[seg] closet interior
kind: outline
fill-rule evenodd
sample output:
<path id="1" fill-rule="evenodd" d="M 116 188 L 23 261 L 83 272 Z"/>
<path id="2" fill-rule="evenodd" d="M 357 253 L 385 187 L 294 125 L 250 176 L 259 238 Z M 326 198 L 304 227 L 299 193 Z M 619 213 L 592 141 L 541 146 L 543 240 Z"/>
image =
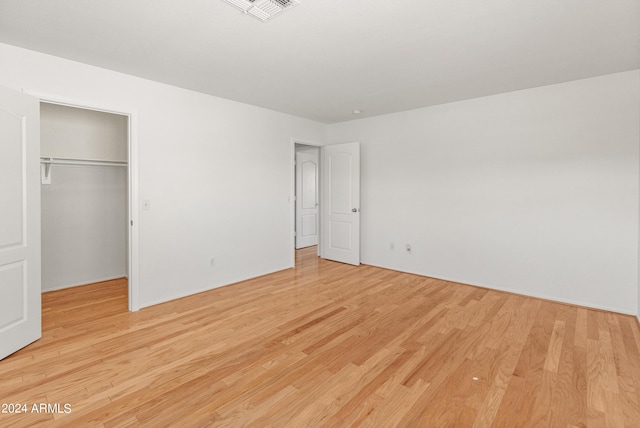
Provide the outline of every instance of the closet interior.
<path id="1" fill-rule="evenodd" d="M 42 276 L 42 291 L 48 291 L 121 278 L 128 276 L 128 150 L 129 128 L 128 116 L 42 102 L 41 107 L 41 175 Z"/>

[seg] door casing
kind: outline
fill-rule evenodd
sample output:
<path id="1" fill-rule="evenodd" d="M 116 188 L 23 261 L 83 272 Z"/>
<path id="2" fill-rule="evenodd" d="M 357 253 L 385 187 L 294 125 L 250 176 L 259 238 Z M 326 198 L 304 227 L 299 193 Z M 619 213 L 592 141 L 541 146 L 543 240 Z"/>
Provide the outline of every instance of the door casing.
<path id="1" fill-rule="evenodd" d="M 128 222 L 129 226 L 128 235 L 128 303 L 129 311 L 138 311 L 140 307 L 140 296 L 138 276 L 139 272 L 139 202 L 138 179 L 138 113 L 136 109 L 125 106 L 111 106 L 103 104 L 95 104 L 84 100 L 80 100 L 23 89 L 24 93 L 35 97 L 41 102 L 56 104 L 72 107 L 108 113 L 123 115 L 128 117 L 128 187 L 129 208 Z"/>

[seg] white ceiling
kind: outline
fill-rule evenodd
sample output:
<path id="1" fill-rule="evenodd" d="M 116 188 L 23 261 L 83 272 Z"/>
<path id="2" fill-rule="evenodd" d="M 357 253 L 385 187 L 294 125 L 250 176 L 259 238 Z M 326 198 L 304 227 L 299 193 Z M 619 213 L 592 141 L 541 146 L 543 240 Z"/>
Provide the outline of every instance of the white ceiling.
<path id="1" fill-rule="evenodd" d="M 222 97 L 328 123 L 332 123 L 498 93 L 640 68 L 640 0 L 304 0 L 300 5 L 264 24 L 217 0 L 0 0 L 0 42 L 6 43 Z M 363 114 L 354 117 L 352 109 L 363 109 Z"/>

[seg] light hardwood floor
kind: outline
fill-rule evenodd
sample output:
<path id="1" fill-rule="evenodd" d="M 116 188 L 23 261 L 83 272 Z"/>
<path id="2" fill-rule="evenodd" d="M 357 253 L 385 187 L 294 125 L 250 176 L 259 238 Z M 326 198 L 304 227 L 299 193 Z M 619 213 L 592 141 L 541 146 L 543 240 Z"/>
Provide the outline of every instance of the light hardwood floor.
<path id="1" fill-rule="evenodd" d="M 72 406 L 69 414 L 0 414 L 0 427 L 27 426 L 170 426 L 343 427 L 347 426 L 476 427 L 582 427 L 587 426 L 640 427 L 640 330 L 634 317 L 581 308 L 366 266 L 355 267 L 317 259 L 314 248 L 299 251 L 295 268 L 128 314 L 124 279 L 43 294 L 43 339 L 0 362 L 0 394 L 2 403 L 46 403 Z"/>

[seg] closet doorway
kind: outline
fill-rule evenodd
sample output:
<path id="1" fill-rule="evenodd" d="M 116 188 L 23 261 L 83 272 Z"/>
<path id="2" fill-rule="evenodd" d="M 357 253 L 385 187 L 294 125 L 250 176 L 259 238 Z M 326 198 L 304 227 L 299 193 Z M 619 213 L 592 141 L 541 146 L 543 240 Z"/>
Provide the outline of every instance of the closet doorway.
<path id="1" fill-rule="evenodd" d="M 132 299 L 131 269 L 132 241 L 130 234 L 132 225 L 131 204 L 131 119 L 129 115 L 40 100 L 41 142 L 41 166 L 42 288 L 43 292 L 120 279 L 128 280 L 128 292 L 129 310 L 137 310 Z"/>

